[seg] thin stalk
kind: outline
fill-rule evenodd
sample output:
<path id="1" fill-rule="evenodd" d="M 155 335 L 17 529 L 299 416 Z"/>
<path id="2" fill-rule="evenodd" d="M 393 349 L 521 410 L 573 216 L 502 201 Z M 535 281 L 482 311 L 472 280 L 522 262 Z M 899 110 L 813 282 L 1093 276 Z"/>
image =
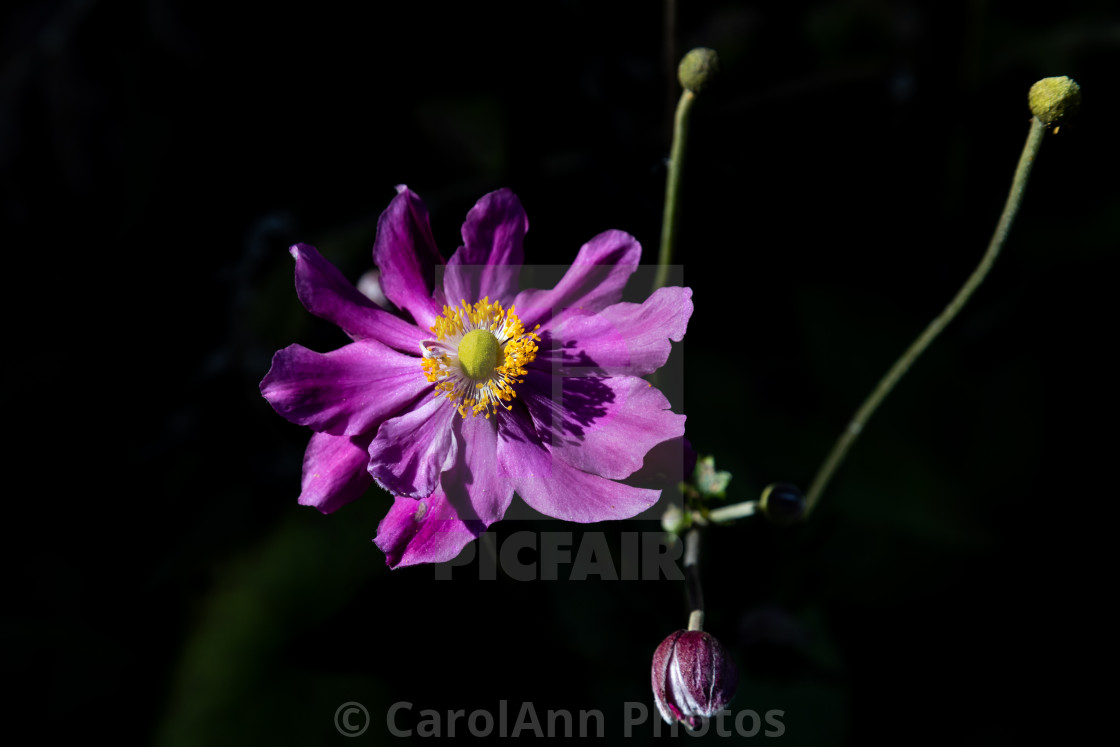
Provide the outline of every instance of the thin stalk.
<path id="1" fill-rule="evenodd" d="M 939 316 L 935 318 L 894 364 L 860 407 L 838 439 L 817 473 L 807 493 L 804 518 L 811 513 L 832 476 L 874 412 L 914 362 L 961 309 L 984 279 L 998 256 L 1021 204 L 1026 185 L 1047 128 L 1038 118 L 1033 118 L 1029 135 L 1018 163 L 1009 194 L 993 236 L 981 261 L 961 288 Z"/>
<path id="2" fill-rule="evenodd" d="M 664 287 L 668 281 L 669 269 L 672 262 L 678 227 L 678 211 L 680 199 L 680 188 L 686 150 L 690 111 L 696 96 L 692 91 L 685 90 L 682 94 L 677 106 L 674 122 L 673 137 L 668 167 L 661 239 L 657 272 L 653 285 L 653 290 Z"/>
<path id="3" fill-rule="evenodd" d="M 704 613 L 704 605 L 699 573 L 698 562 L 700 535 L 700 530 L 694 527 L 685 536 L 684 566 L 686 577 L 686 590 L 690 612 L 688 631 L 699 631 L 703 629 Z"/>
<path id="4" fill-rule="evenodd" d="M 720 523 L 750 516 L 757 512 L 759 502 L 756 498 L 752 500 L 720 507 L 709 511 L 707 518 L 712 523 Z"/>

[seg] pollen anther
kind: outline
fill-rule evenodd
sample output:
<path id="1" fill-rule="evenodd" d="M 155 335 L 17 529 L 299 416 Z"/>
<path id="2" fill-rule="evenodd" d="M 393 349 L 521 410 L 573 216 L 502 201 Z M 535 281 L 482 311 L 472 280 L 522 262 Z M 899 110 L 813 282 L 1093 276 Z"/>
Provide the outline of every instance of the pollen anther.
<path id="1" fill-rule="evenodd" d="M 444 306 L 442 313 L 430 329 L 437 339 L 421 341 L 421 364 L 428 381 L 436 384 L 434 396 L 443 395 L 452 402 L 462 417 L 484 414 L 487 419 L 501 407 L 511 411 L 512 405 L 506 404 L 516 396 L 513 385 L 522 383 L 527 372 L 525 367 L 535 359 L 540 339 L 535 330 L 526 332 L 513 307 L 506 310 L 497 302 L 490 302 L 488 297 L 472 305 L 462 300 L 459 307 Z"/>

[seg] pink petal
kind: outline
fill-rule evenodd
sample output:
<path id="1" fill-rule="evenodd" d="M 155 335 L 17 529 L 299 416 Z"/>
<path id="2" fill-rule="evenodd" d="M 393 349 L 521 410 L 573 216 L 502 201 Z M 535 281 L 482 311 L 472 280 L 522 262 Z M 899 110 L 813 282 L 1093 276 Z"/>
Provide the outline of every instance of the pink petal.
<path id="1" fill-rule="evenodd" d="M 516 405 L 514 410 L 499 421 L 498 464 L 501 474 L 510 479 L 516 491 L 531 507 L 553 518 L 583 523 L 630 518 L 655 504 L 661 491 L 636 488 L 576 469 L 549 452 L 533 431 L 527 414 Z"/>
<path id="2" fill-rule="evenodd" d="M 549 347 L 543 345 L 533 366 L 560 376 L 616 375 L 644 376 L 665 365 L 671 350 L 670 341 L 679 341 L 683 338 L 693 309 L 691 289 L 678 287 L 659 288 L 643 303 L 616 303 L 595 314 L 569 315 L 550 324 Z"/>
<path id="3" fill-rule="evenodd" d="M 641 468 L 644 456 L 656 445 L 684 434 L 686 416 L 673 413 L 665 396 L 648 382 L 637 377 L 585 378 L 563 378 L 559 400 L 552 388 L 555 379 L 532 370 L 519 390 L 519 395 L 533 417 L 537 433 L 553 455 L 580 470 L 611 479 L 624 479 Z"/>
<path id="4" fill-rule="evenodd" d="M 441 476 L 441 487 L 456 510 L 457 515 L 465 519 L 479 519 L 488 525 L 502 519 L 512 500 L 513 484 L 497 470 L 497 420 L 503 413 L 488 419 L 480 416 L 463 418 L 457 417 L 452 419 L 458 446 L 458 452 L 455 464 Z"/>
<path id="5" fill-rule="evenodd" d="M 373 482 L 366 468 L 368 459 L 367 448 L 373 434 L 355 438 L 318 433 L 313 433 L 305 453 L 303 463 L 302 490 L 298 501 L 301 505 L 314 506 L 324 513 L 330 513 L 361 496 Z"/>
<path id="6" fill-rule="evenodd" d="M 369 448 L 369 472 L 382 487 L 395 494 L 418 498 L 430 495 L 438 487 L 440 474 L 451 467 L 455 460 L 456 446 L 452 431 L 451 420 L 458 412 L 443 396 L 429 398 L 411 411 L 382 423 Z"/>
<path id="7" fill-rule="evenodd" d="M 523 240 L 528 227 L 528 220 L 518 198 L 506 188 L 485 195 L 470 211 L 462 228 L 463 244 L 448 261 L 444 278 L 445 294 L 449 304 L 456 305 L 462 299 L 472 304 L 485 297 L 508 305 L 515 295 L 521 266 L 524 261 Z"/>
<path id="8" fill-rule="evenodd" d="M 624 286 L 640 261 L 641 247 L 635 238 L 622 231 L 610 230 L 597 235 L 581 248 L 575 260 L 559 283 L 551 290 L 525 290 L 516 297 L 514 306 L 526 329 L 530 330 L 540 323 L 543 330 L 572 314 L 584 314 L 597 312 L 620 300 Z"/>
<path id="9" fill-rule="evenodd" d="M 298 297 L 308 311 L 337 325 L 354 340 L 374 339 L 398 350 L 411 353 L 415 352 L 419 341 L 428 334 L 415 326 L 381 309 L 346 280 L 342 273 L 313 247 L 307 244 L 296 244 L 289 250 L 296 262 L 295 281 Z"/>
<path id="10" fill-rule="evenodd" d="M 381 287 L 387 298 L 399 308 L 410 314 L 418 326 L 425 329 L 431 326 L 441 310 L 441 305 L 433 299 L 435 267 L 443 264 L 432 236 L 426 208 L 417 195 L 401 184 L 396 196 L 379 218 L 373 253 L 375 262 L 381 272 Z"/>
<path id="11" fill-rule="evenodd" d="M 271 368 L 261 383 L 261 392 L 279 414 L 293 422 L 335 435 L 355 436 L 372 431 L 432 387 L 425 377 L 418 356 L 404 355 L 372 339 L 353 343 L 326 354 L 317 353 L 298 345 L 292 345 L 274 354 Z"/>
<path id="12" fill-rule="evenodd" d="M 378 527 L 375 543 L 386 555 L 388 565 L 393 568 L 424 563 L 444 562 L 454 559 L 465 545 L 482 534 L 486 527 L 482 522 L 460 520 L 443 494 L 437 492 L 423 499 L 396 497 L 390 510 Z"/>

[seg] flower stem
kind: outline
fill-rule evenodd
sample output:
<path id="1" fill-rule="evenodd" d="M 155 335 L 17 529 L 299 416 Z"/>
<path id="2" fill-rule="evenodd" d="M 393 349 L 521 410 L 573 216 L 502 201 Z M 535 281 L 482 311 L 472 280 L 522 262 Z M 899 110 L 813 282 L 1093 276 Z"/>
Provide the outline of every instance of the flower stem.
<path id="1" fill-rule="evenodd" d="M 673 138 L 668 166 L 662 230 L 657 272 L 653 285 L 653 290 L 664 287 L 668 281 L 669 268 L 672 261 L 677 231 L 681 176 L 683 169 L 688 134 L 689 116 L 696 94 L 686 89 L 682 94 L 677 106 L 674 121 Z"/>
<path id="2" fill-rule="evenodd" d="M 832 476 L 874 412 L 914 362 L 961 309 L 986 276 L 998 255 L 1020 206 L 1032 166 L 1039 151 L 1046 128 L 1038 118 L 1033 118 L 1030 131 L 1019 161 L 1005 206 L 985 254 L 969 278 L 939 316 L 935 318 L 895 363 L 856 412 L 818 471 L 806 495 L 805 518 L 811 513 Z"/>
<path id="3" fill-rule="evenodd" d="M 757 512 L 759 501 L 755 499 L 710 510 L 706 518 L 713 523 L 720 523 L 740 518 L 744 518 L 752 515 Z"/>
<path id="4" fill-rule="evenodd" d="M 688 630 L 693 631 L 699 631 L 703 629 L 704 611 L 704 606 L 699 573 L 698 563 L 700 532 L 698 528 L 693 527 L 685 536 L 684 566 L 686 575 L 686 585 L 688 601 L 690 612 Z"/>

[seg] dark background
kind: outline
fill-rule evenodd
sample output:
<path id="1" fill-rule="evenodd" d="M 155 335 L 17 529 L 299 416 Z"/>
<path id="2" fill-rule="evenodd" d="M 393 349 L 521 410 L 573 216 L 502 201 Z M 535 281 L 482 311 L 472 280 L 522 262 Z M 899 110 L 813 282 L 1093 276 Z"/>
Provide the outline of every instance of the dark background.
<path id="1" fill-rule="evenodd" d="M 295 504 L 307 431 L 279 418 L 257 392 L 273 351 L 294 342 L 329 351 L 345 337 L 298 306 L 287 245 L 313 242 L 353 280 L 368 268 L 376 218 L 404 182 L 428 203 L 437 244 L 450 255 L 464 214 L 483 193 L 505 185 L 517 191 L 529 215 L 528 263 L 568 263 L 584 240 L 609 227 L 633 232 L 655 261 L 677 58 L 696 44 L 719 50 L 724 76 L 695 106 L 678 258 L 696 305 L 681 355 L 689 439 L 734 474 L 729 498 L 744 501 L 774 479 L 807 484 L 840 429 L 881 374 L 963 282 L 987 245 L 1030 123 L 1026 90 L 1040 77 L 1069 74 L 1085 89 L 1082 116 L 1045 141 L 1019 220 L 989 280 L 873 419 L 810 523 L 783 531 L 757 519 L 706 534 L 703 562 L 709 629 L 732 651 L 744 678 L 732 709 L 785 710 L 783 744 L 1009 744 L 1052 731 L 1058 744 L 1103 712 L 1083 671 L 1109 678 L 1115 565 L 1107 551 L 1113 493 L 1114 293 L 1120 225 L 1116 138 L 1120 19 L 1111 2 L 1064 4 L 889 2 L 681 2 L 668 35 L 663 3 L 392 3 L 359 13 L 340 4 L 79 2 L 7 3 L 0 46 L 0 185 L 7 250 L 5 411 L 9 418 L 5 633 L 10 722 L 32 724 L 39 734 L 171 745 L 344 743 L 331 722 L 341 702 L 363 702 L 373 722 L 358 742 L 389 741 L 384 713 L 395 701 L 440 711 L 509 708 L 602 710 L 609 735 L 620 736 L 625 702 L 651 703 L 647 670 L 654 647 L 687 619 L 680 583 L 535 581 L 481 581 L 467 568 L 440 582 L 429 568 L 389 571 L 371 540 L 389 499 L 377 489 L 330 517 Z M 582 527 L 508 521 L 496 532 L 574 530 Z M 654 531 L 656 522 L 628 522 L 591 531 Z"/>

